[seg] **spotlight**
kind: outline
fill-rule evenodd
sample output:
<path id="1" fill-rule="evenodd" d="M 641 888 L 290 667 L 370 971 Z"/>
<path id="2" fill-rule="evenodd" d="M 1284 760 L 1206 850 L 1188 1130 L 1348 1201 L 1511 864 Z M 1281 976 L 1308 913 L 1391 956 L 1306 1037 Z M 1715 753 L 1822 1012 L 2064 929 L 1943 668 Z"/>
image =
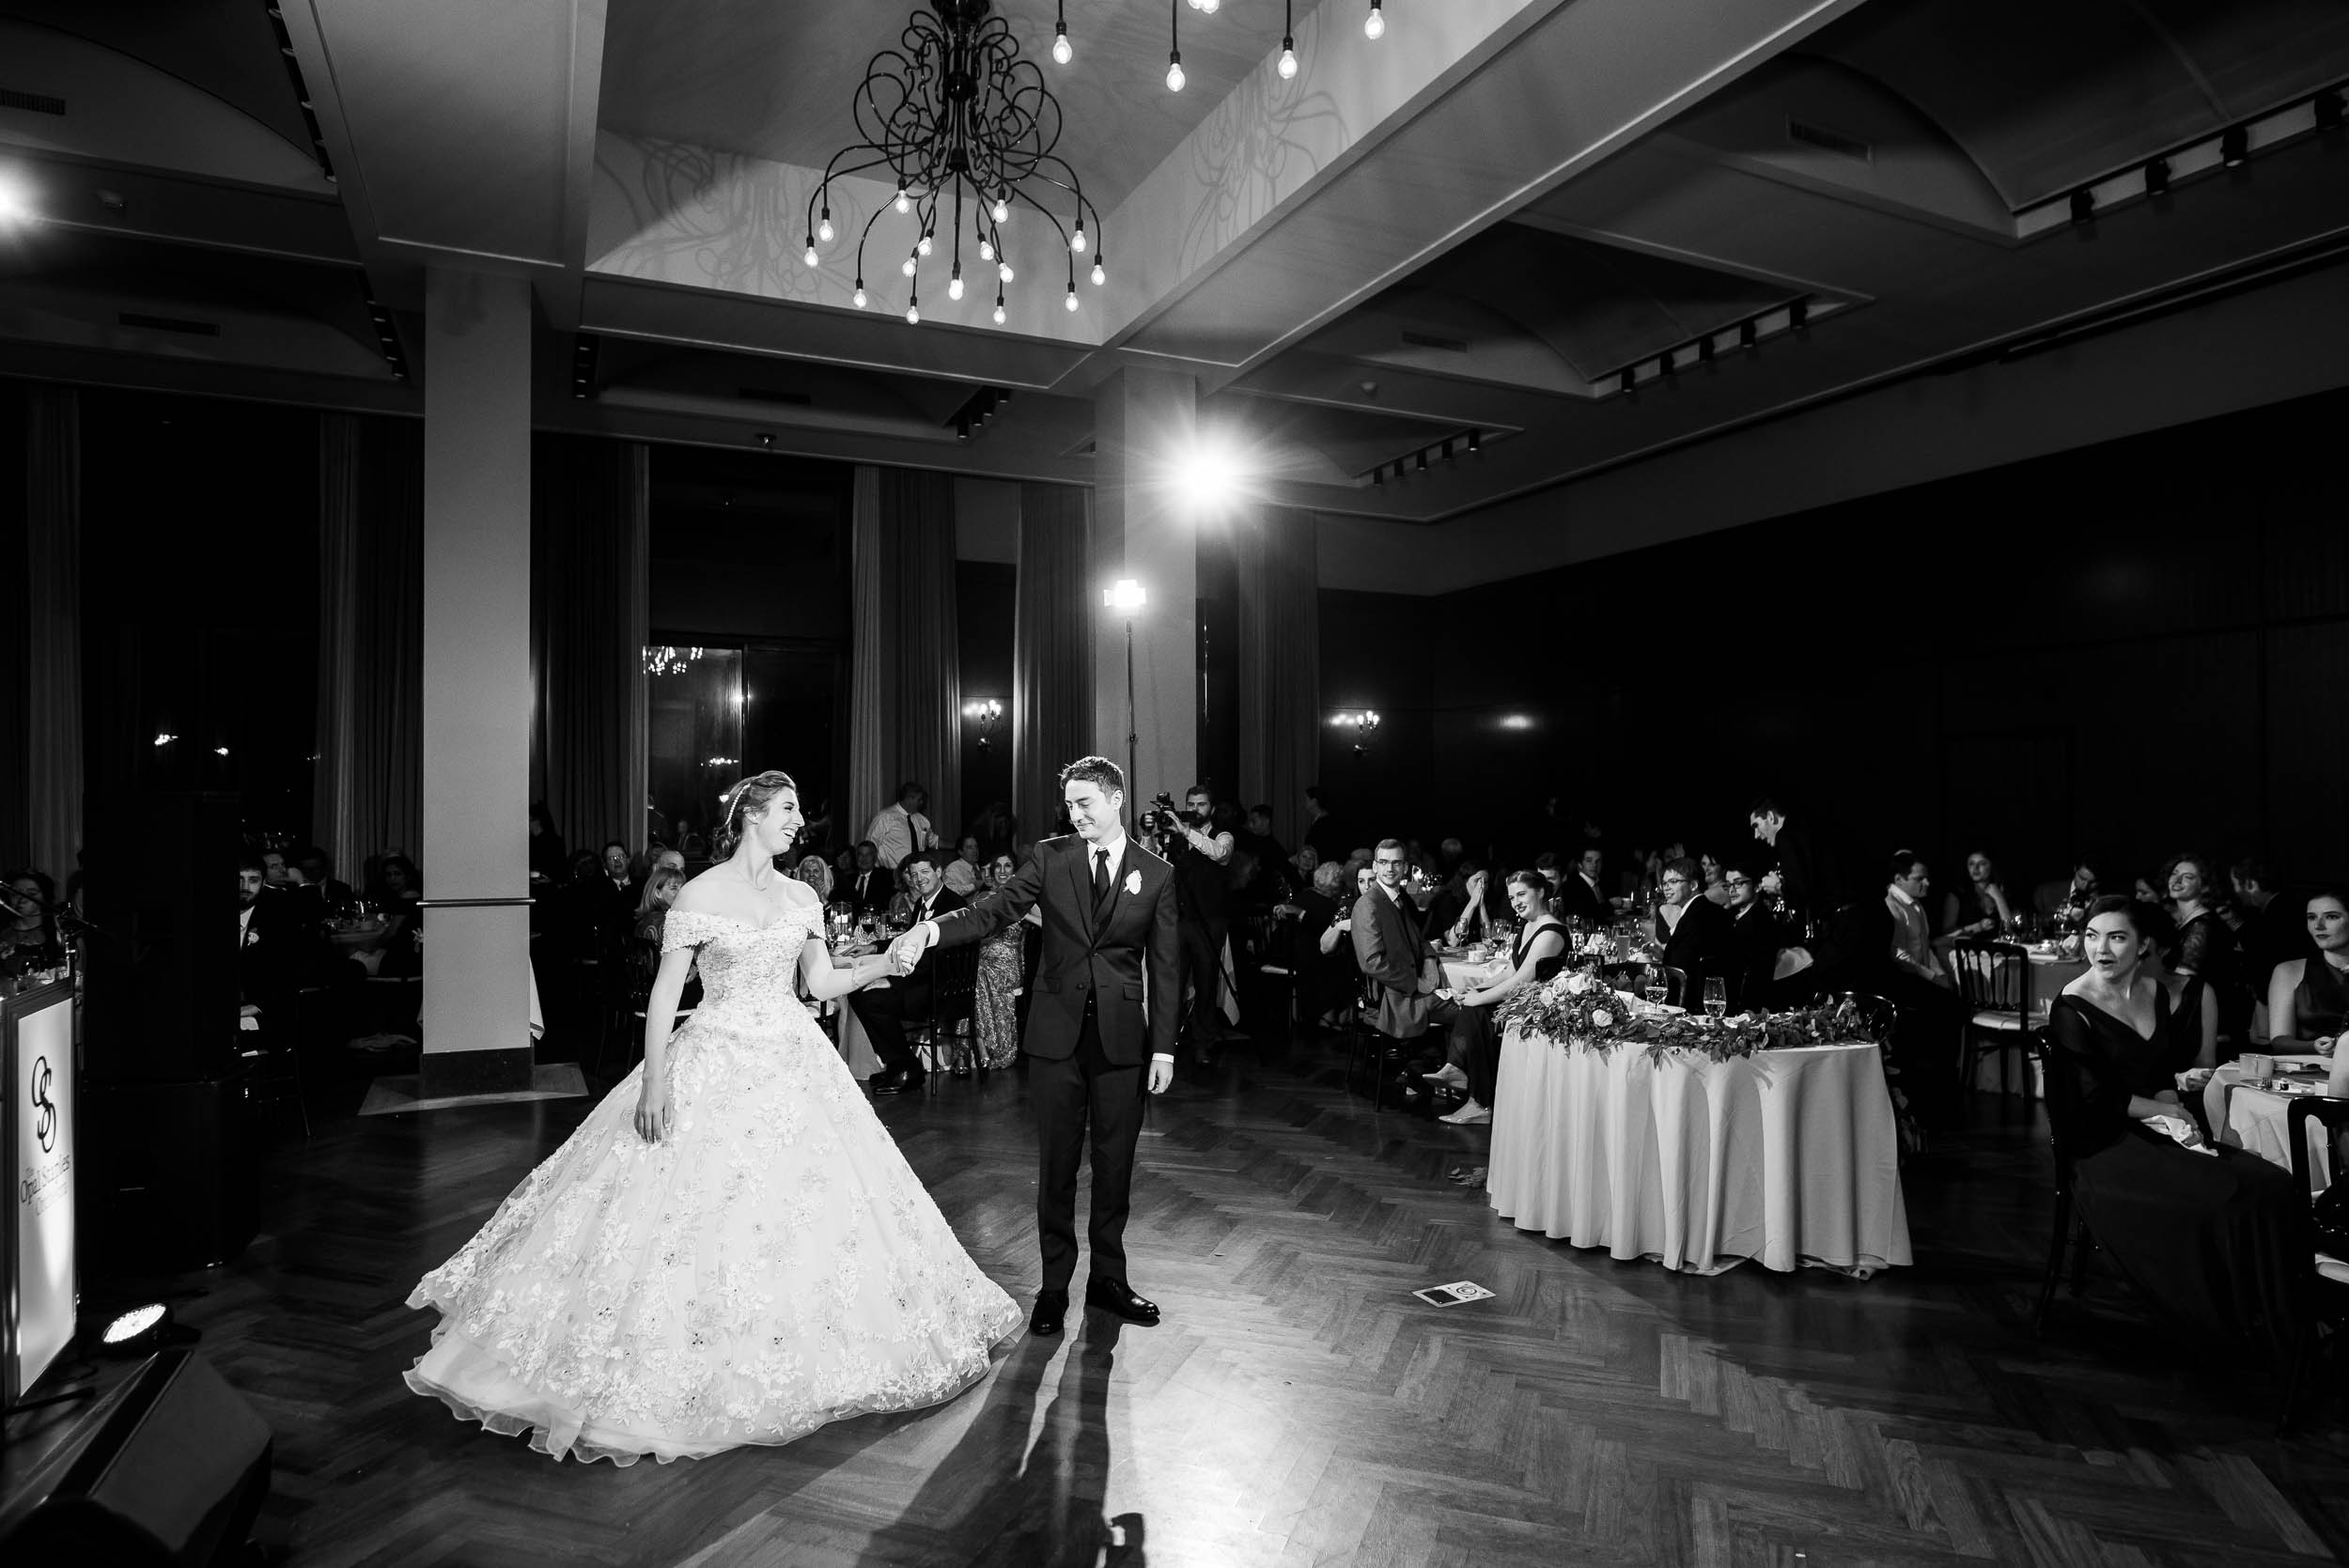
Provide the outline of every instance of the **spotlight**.
<path id="1" fill-rule="evenodd" d="M 171 1327 L 172 1315 L 167 1305 L 157 1302 L 143 1305 L 116 1316 L 100 1334 L 100 1349 L 105 1354 L 126 1357 L 146 1354 L 160 1343 Z"/>
<path id="2" fill-rule="evenodd" d="M 226 757 L 231 753 L 228 747 L 221 746 L 213 749 L 216 755 Z"/>
<path id="3" fill-rule="evenodd" d="M 36 215 L 29 192 L 23 184 L 5 175 L 0 175 L 0 227 L 31 222 Z"/>
<path id="4" fill-rule="evenodd" d="M 1131 579 L 1118 579 L 1112 587 L 1103 589 L 1105 606 L 1130 613 L 1143 608 L 1146 602 L 1146 592 L 1139 581 Z"/>
<path id="5" fill-rule="evenodd" d="M 968 414 L 958 414 L 956 421 L 956 428 L 958 441 L 968 442 L 972 432 L 972 423 Z"/>
<path id="6" fill-rule="evenodd" d="M 2145 164 L 2144 175 L 2145 191 L 2148 197 L 2158 197 L 2167 195 L 2170 191 L 2171 172 L 2168 159 L 2156 157 Z"/>
<path id="7" fill-rule="evenodd" d="M 168 732 L 159 732 L 154 738 L 153 744 L 157 747 L 163 747 L 174 742 L 178 738 L 176 734 Z"/>
<path id="8" fill-rule="evenodd" d="M 2240 166 L 2248 160 L 2248 131 L 2237 125 L 2225 131 L 2220 139 L 2221 163 L 2224 167 L 2232 168 Z"/>
<path id="9" fill-rule="evenodd" d="M 2076 224 L 2085 224 L 2092 220 L 2095 206 L 2095 200 L 2092 191 L 2084 188 L 2073 191 L 2069 198 L 2069 210 L 2072 222 Z"/>
<path id="10" fill-rule="evenodd" d="M 1209 435 L 1200 434 L 1175 458 L 1172 476 L 1178 490 L 1190 505 L 1199 510 L 1211 510 L 1230 501 L 1239 489 L 1240 466 L 1236 454 L 1227 444 Z"/>

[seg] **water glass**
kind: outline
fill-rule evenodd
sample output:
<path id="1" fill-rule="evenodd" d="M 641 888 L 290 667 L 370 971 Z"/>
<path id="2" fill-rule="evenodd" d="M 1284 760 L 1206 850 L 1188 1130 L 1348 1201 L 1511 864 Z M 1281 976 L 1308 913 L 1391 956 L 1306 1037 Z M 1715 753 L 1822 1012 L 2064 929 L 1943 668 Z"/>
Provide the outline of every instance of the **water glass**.
<path id="1" fill-rule="evenodd" d="M 1707 1014 L 1717 1019 L 1725 1016 L 1726 1004 L 1725 981 L 1719 977 L 1710 977 L 1705 980 L 1703 996 L 1704 1008 Z"/>
<path id="2" fill-rule="evenodd" d="M 1654 1006 L 1661 1007 L 1666 1001 L 1669 990 L 1668 978 L 1659 968 L 1651 967 L 1645 971 L 1644 993 L 1647 1001 Z"/>

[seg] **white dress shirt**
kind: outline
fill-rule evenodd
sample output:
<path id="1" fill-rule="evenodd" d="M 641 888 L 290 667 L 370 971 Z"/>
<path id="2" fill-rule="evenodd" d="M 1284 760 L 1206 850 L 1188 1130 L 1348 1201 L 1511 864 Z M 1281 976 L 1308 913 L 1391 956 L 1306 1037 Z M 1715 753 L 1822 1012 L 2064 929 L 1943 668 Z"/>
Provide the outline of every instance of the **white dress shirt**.
<path id="1" fill-rule="evenodd" d="M 893 871 L 908 857 L 935 846 L 936 839 L 927 816 L 908 811 L 901 803 L 893 803 L 875 815 L 863 835 L 875 845 L 879 865 Z"/>

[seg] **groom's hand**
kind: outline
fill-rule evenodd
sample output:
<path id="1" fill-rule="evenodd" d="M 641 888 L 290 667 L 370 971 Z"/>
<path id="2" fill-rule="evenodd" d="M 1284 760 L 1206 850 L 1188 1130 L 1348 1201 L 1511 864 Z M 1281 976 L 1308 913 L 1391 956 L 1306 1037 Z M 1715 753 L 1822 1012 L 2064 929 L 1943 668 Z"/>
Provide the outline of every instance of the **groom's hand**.
<path id="1" fill-rule="evenodd" d="M 1155 1095 L 1163 1094 L 1171 1085 L 1174 1078 L 1174 1063 L 1170 1057 L 1154 1057 L 1151 1063 L 1147 1082 L 1148 1093 Z"/>
<path id="2" fill-rule="evenodd" d="M 922 922 L 913 926 L 893 944 L 889 954 L 892 971 L 901 976 L 910 973 L 935 938 L 935 927 L 930 922 Z"/>

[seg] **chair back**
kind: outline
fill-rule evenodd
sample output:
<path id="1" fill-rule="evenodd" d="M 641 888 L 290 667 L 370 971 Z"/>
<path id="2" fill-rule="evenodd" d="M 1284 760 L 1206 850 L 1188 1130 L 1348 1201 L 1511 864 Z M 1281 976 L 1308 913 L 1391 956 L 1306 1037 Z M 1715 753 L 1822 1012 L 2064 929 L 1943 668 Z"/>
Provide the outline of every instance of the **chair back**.
<path id="1" fill-rule="evenodd" d="M 1675 966 L 1662 965 L 1657 967 L 1665 979 L 1667 991 L 1666 1001 L 1670 1004 L 1681 1006 L 1691 1012 L 1702 1010 L 1703 997 L 1691 995 L 1689 977 L 1684 970 Z"/>
<path id="2" fill-rule="evenodd" d="M 956 946 L 931 949 L 929 977 L 932 1003 L 929 1021 L 934 1028 L 945 1029 L 973 1017 L 978 952 L 975 942 Z"/>
<path id="3" fill-rule="evenodd" d="M 2349 1126 L 2349 1100 L 2315 1095 L 2295 1096 L 2287 1110 L 2287 1138 L 2295 1189 L 2305 1194 L 2312 1190 L 2313 1179 L 2307 1126 L 2311 1118 L 2336 1134 Z M 2336 1172 L 2334 1180 L 2343 1179 Z"/>
<path id="4" fill-rule="evenodd" d="M 1972 1014 L 1987 1011 L 2015 1013 L 2028 1024 L 2032 1017 L 2031 966 L 2027 950 L 2015 943 L 1992 939 L 1962 939 L 1951 947 L 1950 959 L 1965 1006 Z"/>
<path id="5" fill-rule="evenodd" d="M 1841 1006 L 1846 1010 L 1858 1033 L 1880 1045 L 1890 1044 L 1898 1024 L 1898 1006 L 1885 997 L 1872 993 L 1852 991 L 1843 993 Z"/>
<path id="6" fill-rule="evenodd" d="M 2076 1078 L 2046 1032 L 2035 1032 L 2028 1036 L 2029 1046 L 2040 1065 L 2049 1133 L 2049 1140 L 2055 1161 L 2058 1192 L 2068 1197 L 2072 1190 L 2078 1127 L 2081 1112 Z"/>

